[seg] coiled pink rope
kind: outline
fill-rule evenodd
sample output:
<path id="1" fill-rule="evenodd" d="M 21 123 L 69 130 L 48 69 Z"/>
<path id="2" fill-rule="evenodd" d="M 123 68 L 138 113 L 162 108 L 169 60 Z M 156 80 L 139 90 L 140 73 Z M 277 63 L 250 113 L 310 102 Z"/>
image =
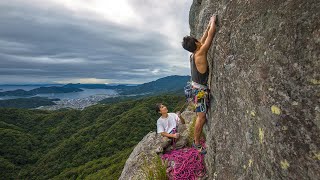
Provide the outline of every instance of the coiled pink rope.
<path id="1" fill-rule="evenodd" d="M 199 151 L 194 148 L 183 148 L 185 149 L 173 150 L 166 154 L 162 155 L 161 159 L 169 161 L 168 162 L 169 166 L 167 169 L 167 174 L 169 175 L 169 179 L 172 180 L 195 180 L 199 178 L 204 176 L 206 172 L 205 173 L 204 159 L 204 155 L 199 153 Z"/>

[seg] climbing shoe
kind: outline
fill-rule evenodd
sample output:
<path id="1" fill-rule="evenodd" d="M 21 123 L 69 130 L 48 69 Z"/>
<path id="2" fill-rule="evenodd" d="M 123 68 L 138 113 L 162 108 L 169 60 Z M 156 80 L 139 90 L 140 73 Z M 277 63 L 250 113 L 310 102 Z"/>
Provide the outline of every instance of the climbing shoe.
<path id="1" fill-rule="evenodd" d="M 201 146 L 201 144 L 197 145 L 194 143 L 193 142 L 192 147 L 198 150 L 200 154 L 206 154 L 207 152 L 204 147 Z"/>

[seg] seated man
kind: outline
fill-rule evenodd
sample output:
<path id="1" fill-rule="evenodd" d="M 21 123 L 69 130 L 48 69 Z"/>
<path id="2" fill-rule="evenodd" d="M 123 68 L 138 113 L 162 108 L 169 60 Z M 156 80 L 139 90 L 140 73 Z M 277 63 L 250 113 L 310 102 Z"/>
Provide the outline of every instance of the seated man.
<path id="1" fill-rule="evenodd" d="M 162 152 L 163 147 L 164 148 L 166 148 L 172 143 L 172 139 L 175 143 L 176 141 L 175 148 L 177 149 L 181 148 L 186 145 L 187 138 L 180 138 L 180 134 L 178 132 L 178 123 L 185 124 L 185 120 L 181 117 L 180 113 L 177 114 L 173 113 L 168 113 L 168 110 L 166 106 L 161 103 L 157 103 L 159 104 L 156 104 L 156 112 L 161 114 L 161 116 L 157 121 L 157 133 L 161 134 L 163 137 L 161 147 L 162 149 L 158 151 L 158 152 Z M 179 126 L 179 130 L 181 129 Z"/>

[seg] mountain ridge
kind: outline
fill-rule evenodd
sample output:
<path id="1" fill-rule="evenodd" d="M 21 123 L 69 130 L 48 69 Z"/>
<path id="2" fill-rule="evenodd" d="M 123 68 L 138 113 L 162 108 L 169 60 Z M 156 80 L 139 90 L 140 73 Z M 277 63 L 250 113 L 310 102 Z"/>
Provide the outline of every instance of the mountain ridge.
<path id="1" fill-rule="evenodd" d="M 69 87 L 49 86 L 51 87 L 41 87 L 30 90 L 27 91 L 22 89 L 12 90 L 1 92 L 0 93 L 0 97 L 3 96 L 33 96 L 39 94 L 56 93 L 66 93 L 75 92 L 79 92 L 83 91 L 82 89 Z"/>

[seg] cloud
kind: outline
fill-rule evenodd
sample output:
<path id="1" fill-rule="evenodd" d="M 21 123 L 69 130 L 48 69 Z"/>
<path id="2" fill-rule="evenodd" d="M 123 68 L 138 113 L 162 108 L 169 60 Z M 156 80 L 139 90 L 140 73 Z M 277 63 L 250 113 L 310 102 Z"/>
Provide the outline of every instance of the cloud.
<path id="1" fill-rule="evenodd" d="M 60 0 L 44 2 L 36 0 L 24 1 L 13 0 L 6 2 L 0 2 L 0 21 L 1 25 L 0 32 L 0 83 L 20 83 L 23 76 L 23 82 L 65 82 L 73 80 L 81 82 L 91 82 L 98 81 L 112 83 L 130 82 L 137 83 L 142 83 L 162 77 L 177 74 L 182 75 L 189 74 L 188 54 L 181 47 L 181 37 L 189 32 L 187 18 L 190 5 L 183 0 L 176 1 L 170 0 L 163 2 L 135 0 L 131 1 L 120 0 L 118 4 L 109 4 L 104 1 L 78 1 Z M 114 14 L 116 9 L 121 14 Z M 120 5 L 124 9 L 119 9 Z"/>

